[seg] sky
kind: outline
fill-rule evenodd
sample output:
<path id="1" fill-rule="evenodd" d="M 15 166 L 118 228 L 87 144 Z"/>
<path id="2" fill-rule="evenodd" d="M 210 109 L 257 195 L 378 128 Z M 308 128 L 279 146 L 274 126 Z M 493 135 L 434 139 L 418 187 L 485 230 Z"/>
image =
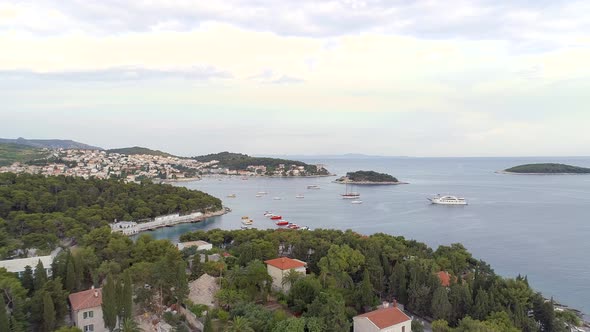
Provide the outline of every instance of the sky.
<path id="1" fill-rule="evenodd" d="M 17 1 L 0 1 L 0 138 L 52 138 L 71 139 L 106 148 L 140 145 L 186 156 L 224 151 L 254 154 L 329 154 L 358 153 L 400 156 L 589 156 L 590 148 L 590 1 L 530 0 L 412 0 L 342 0 L 338 1 L 280 0 L 169 1 L 59 0 Z"/>

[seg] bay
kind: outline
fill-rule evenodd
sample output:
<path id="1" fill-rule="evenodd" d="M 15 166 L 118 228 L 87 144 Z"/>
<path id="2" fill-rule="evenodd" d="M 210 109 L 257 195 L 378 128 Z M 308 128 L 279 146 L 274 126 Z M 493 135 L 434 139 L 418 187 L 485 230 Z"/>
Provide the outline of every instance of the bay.
<path id="1" fill-rule="evenodd" d="M 348 171 L 371 170 L 388 173 L 410 184 L 393 186 L 356 186 L 354 190 L 360 192 L 363 204 L 354 204 L 340 198 L 345 189 L 344 185 L 332 183 L 335 177 L 317 178 L 250 178 L 244 181 L 239 177 L 206 178 L 200 181 L 174 184 L 204 191 L 222 199 L 233 212 L 195 224 L 186 224 L 149 232 L 156 238 L 166 238 L 176 242 L 181 234 L 197 229 L 239 229 L 241 216 L 248 216 L 255 221 L 254 226 L 260 228 L 276 228 L 275 224 L 262 216 L 266 210 L 282 215 L 288 221 L 314 228 L 350 229 L 363 234 L 382 232 L 424 242 L 433 248 L 458 242 L 463 244 L 475 257 L 487 261 L 501 276 L 513 277 L 518 274 L 527 275 L 532 286 L 546 296 L 552 296 L 560 302 L 582 310 L 586 313 L 590 313 L 590 241 L 590 175 L 517 175 L 499 174 L 494 172 L 520 164 L 538 162 L 555 162 L 590 167 L 590 158 L 355 158 L 341 159 L 303 160 L 310 163 L 324 163 L 331 172 L 342 175 Z M 468 200 L 469 206 L 439 206 L 428 204 L 427 197 L 439 193 L 463 196 Z M 322 189 L 310 190 L 305 187 L 315 183 Z M 256 193 L 262 191 L 269 192 L 262 197 L 256 197 Z M 226 198 L 230 194 L 236 194 L 236 198 Z M 294 198 L 301 193 L 305 198 Z"/>

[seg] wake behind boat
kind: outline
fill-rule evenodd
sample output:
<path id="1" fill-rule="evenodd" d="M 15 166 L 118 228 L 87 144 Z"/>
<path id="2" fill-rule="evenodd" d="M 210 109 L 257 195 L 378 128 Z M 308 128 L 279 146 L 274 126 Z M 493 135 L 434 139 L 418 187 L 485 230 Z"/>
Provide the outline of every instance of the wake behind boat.
<path id="1" fill-rule="evenodd" d="M 463 198 L 449 195 L 440 196 L 442 195 L 437 195 L 435 196 L 427 199 L 433 204 L 444 205 L 467 205 L 467 201 Z"/>

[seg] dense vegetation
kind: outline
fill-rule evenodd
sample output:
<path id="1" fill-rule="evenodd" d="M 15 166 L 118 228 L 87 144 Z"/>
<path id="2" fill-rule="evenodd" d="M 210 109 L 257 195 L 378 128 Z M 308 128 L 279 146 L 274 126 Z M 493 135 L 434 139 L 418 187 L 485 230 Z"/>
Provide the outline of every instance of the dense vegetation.
<path id="1" fill-rule="evenodd" d="M 0 144 L 6 143 L 23 145 L 31 147 L 39 148 L 56 149 L 62 148 L 63 149 L 74 149 L 97 150 L 102 150 L 102 148 L 97 147 L 78 142 L 71 140 L 49 139 L 27 139 L 20 137 L 16 139 L 8 139 L 0 138 Z"/>
<path id="2" fill-rule="evenodd" d="M 216 210 L 221 209 L 222 205 L 220 200 L 205 193 L 184 188 L 146 182 L 139 184 L 110 180 L 85 179 L 74 177 L 46 177 L 38 175 L 3 173 L 0 177 L 0 257 L 10 256 L 18 249 L 36 248 L 47 251 L 56 247 L 61 240 L 79 240 L 91 230 L 116 220 L 138 220 L 176 212 L 185 213 L 196 211 Z"/>
<path id="3" fill-rule="evenodd" d="M 166 157 L 175 157 L 174 155 L 158 150 L 154 150 L 147 148 L 135 146 L 135 147 L 112 149 L 107 150 L 108 153 L 115 153 L 129 155 L 150 155 Z"/>
<path id="4" fill-rule="evenodd" d="M 222 153 L 210 154 L 202 156 L 193 157 L 193 159 L 203 162 L 209 162 L 215 160 L 219 161 L 219 166 L 222 167 L 234 170 L 246 170 L 248 166 L 257 165 L 266 166 L 268 175 L 275 171 L 274 170 L 278 169 L 280 164 L 284 164 L 288 169 L 291 165 L 300 166 L 304 166 L 306 171 L 311 174 L 327 174 L 328 172 L 324 169 L 318 171 L 316 165 L 310 165 L 300 161 L 273 158 L 259 157 L 252 157 L 245 154 L 226 152 L 220 152 Z"/>
<path id="5" fill-rule="evenodd" d="M 50 153 L 41 149 L 19 144 L 7 143 L 0 143 L 0 166 L 10 165 L 15 162 L 26 162 L 37 159 L 46 157 Z"/>
<path id="6" fill-rule="evenodd" d="M 345 177 L 339 179 L 336 181 L 346 182 L 344 181 L 361 182 L 373 182 L 377 183 L 382 182 L 398 182 L 398 179 L 388 174 L 380 173 L 373 171 L 364 171 L 360 170 L 355 172 L 348 172 Z"/>
<path id="7" fill-rule="evenodd" d="M 564 164 L 550 163 L 541 163 L 537 164 L 527 164 L 513 167 L 505 170 L 506 172 L 517 173 L 528 173 L 551 174 L 563 174 L 568 173 L 581 174 L 585 174 L 590 173 L 590 168 L 586 168 L 568 165 Z"/>
<path id="8" fill-rule="evenodd" d="M 321 230 L 310 231 L 290 231 L 260 230 L 228 231 L 222 230 L 200 231 L 184 234 L 180 240 L 206 240 L 232 254 L 222 263 L 192 264 L 193 278 L 205 272 L 222 277 L 222 289 L 216 296 L 221 308 L 213 311 L 212 315 L 229 326 L 237 321 L 255 331 L 349 331 L 353 316 L 373 309 L 383 300 L 396 300 L 404 305 L 411 313 L 436 320 L 433 331 L 565 331 L 565 322 L 556 316 L 552 303 L 530 288 L 526 276 L 507 279 L 495 274 L 488 264 L 477 260 L 460 244 L 441 246 L 435 251 L 418 242 L 380 233 L 365 237 L 351 231 Z M 274 294 L 284 308 L 299 317 L 285 319 L 283 314 L 267 310 L 262 304 L 267 302 L 271 293 L 262 261 L 284 255 L 308 262 L 309 275 L 305 276 L 289 272 L 284 279 L 292 288 L 286 295 Z M 451 275 L 450 287 L 442 287 L 437 271 L 448 271 Z M 414 322 L 415 330 L 420 329 Z"/>

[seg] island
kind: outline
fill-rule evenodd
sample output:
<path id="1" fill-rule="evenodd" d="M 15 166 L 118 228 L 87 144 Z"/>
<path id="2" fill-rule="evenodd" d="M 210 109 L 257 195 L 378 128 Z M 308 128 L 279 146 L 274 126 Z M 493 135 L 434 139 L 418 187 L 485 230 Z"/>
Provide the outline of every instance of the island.
<path id="1" fill-rule="evenodd" d="M 538 163 L 536 164 L 529 164 L 521 165 L 506 169 L 503 171 L 504 173 L 527 174 L 590 174 L 590 168 L 587 168 L 556 163 Z"/>
<path id="2" fill-rule="evenodd" d="M 304 177 L 331 176 L 323 164 L 318 164 L 312 165 L 299 161 L 276 158 L 260 157 L 253 157 L 245 154 L 228 152 L 224 152 L 195 157 L 191 158 L 202 163 L 208 163 L 208 166 L 201 170 L 202 174 L 219 174 L 249 176 L 262 176 L 291 177 L 295 176 Z"/>
<path id="3" fill-rule="evenodd" d="M 391 175 L 383 173 L 379 173 L 374 171 L 364 171 L 361 170 L 353 172 L 349 172 L 344 176 L 339 178 L 334 181 L 336 183 L 350 184 L 365 185 L 389 185 L 406 184 L 405 182 L 401 182 L 395 177 Z"/>

